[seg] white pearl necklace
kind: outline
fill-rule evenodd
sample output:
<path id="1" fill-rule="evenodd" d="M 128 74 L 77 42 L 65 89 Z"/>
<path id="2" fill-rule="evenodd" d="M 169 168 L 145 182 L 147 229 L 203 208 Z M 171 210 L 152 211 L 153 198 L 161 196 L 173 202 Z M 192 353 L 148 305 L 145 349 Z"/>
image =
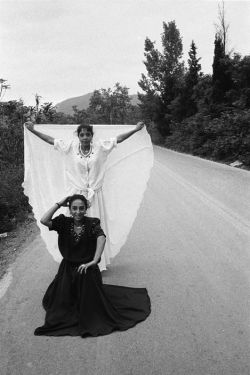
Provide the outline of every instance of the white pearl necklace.
<path id="1" fill-rule="evenodd" d="M 90 148 L 88 152 L 86 153 L 83 152 L 81 148 L 81 144 L 79 144 L 79 151 L 80 155 L 81 155 L 86 158 L 89 157 L 92 151 L 92 147 L 90 144 Z"/>

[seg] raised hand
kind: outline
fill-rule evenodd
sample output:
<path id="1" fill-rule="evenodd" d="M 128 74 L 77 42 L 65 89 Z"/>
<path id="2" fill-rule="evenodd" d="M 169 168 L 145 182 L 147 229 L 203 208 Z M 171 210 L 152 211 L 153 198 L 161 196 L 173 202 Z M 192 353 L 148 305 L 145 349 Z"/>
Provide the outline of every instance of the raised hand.
<path id="1" fill-rule="evenodd" d="M 27 129 L 31 131 L 35 130 L 34 129 L 34 125 L 33 122 L 29 121 L 26 121 L 28 122 L 24 122 L 26 123 L 24 124 Z"/>
<path id="2" fill-rule="evenodd" d="M 145 125 L 144 122 L 141 121 L 137 123 L 136 126 L 136 131 L 140 131 Z"/>
<path id="3" fill-rule="evenodd" d="M 68 196 L 64 198 L 59 201 L 58 204 L 63 207 L 67 207 L 68 205 L 68 201 L 69 203 L 70 196 Z"/>

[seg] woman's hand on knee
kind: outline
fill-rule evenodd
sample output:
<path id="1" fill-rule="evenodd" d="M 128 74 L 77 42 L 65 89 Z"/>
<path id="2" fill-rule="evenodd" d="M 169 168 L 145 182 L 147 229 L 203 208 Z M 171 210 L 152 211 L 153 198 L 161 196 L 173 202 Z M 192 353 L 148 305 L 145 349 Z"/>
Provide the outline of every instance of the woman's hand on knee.
<path id="1" fill-rule="evenodd" d="M 82 264 L 78 267 L 77 272 L 79 272 L 81 274 L 84 272 L 86 274 L 88 268 L 96 264 L 94 261 L 92 261 L 85 264 Z"/>

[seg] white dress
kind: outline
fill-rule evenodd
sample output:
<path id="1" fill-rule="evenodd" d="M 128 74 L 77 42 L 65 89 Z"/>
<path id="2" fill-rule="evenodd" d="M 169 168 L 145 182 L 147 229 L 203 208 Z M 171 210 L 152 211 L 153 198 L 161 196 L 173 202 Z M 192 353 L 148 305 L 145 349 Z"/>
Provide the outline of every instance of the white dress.
<path id="1" fill-rule="evenodd" d="M 127 125 L 123 126 L 113 125 L 95 125 L 92 152 L 88 158 L 81 156 L 79 150 L 79 141 L 77 136 L 72 138 L 72 134 L 76 127 L 75 125 L 36 125 L 36 129 L 55 138 L 54 148 L 24 128 L 25 161 L 24 192 L 28 197 L 44 241 L 48 250 L 56 261 L 62 261 L 57 245 L 57 236 L 40 224 L 40 218 L 53 204 L 66 196 L 77 193 L 82 194 L 90 201 L 90 207 L 86 215 L 100 218 L 102 227 L 107 236 L 105 248 L 99 266 L 101 270 L 105 269 L 111 258 L 117 255 L 126 240 L 140 206 L 153 163 L 153 152 L 150 138 L 145 128 L 117 146 L 117 135 L 131 130 L 135 126 Z M 66 213 L 65 208 L 61 208 L 57 213 Z"/>

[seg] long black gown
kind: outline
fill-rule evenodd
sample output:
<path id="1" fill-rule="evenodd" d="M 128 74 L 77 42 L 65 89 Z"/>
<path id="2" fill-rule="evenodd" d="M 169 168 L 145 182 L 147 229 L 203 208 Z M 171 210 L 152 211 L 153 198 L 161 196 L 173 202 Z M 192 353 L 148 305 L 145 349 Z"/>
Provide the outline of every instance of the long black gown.
<path id="1" fill-rule="evenodd" d="M 135 288 L 103 284 L 101 274 L 98 265 L 92 266 L 88 268 L 86 273 L 80 274 L 77 270 L 80 264 L 89 262 L 93 259 L 96 249 L 97 237 L 104 234 L 100 226 L 100 220 L 96 218 L 85 217 L 83 231 L 78 236 L 74 231 L 74 223 L 72 218 L 60 215 L 52 220 L 52 230 L 58 231 L 58 241 L 59 249 L 63 257 L 57 274 L 55 278 L 48 288 L 43 299 L 43 305 L 46 311 L 45 324 L 34 331 L 35 335 L 59 336 L 67 335 L 83 337 L 105 335 L 117 330 L 121 331 L 129 329 L 139 322 L 145 320 L 150 313 L 150 300 L 146 288 Z"/>

